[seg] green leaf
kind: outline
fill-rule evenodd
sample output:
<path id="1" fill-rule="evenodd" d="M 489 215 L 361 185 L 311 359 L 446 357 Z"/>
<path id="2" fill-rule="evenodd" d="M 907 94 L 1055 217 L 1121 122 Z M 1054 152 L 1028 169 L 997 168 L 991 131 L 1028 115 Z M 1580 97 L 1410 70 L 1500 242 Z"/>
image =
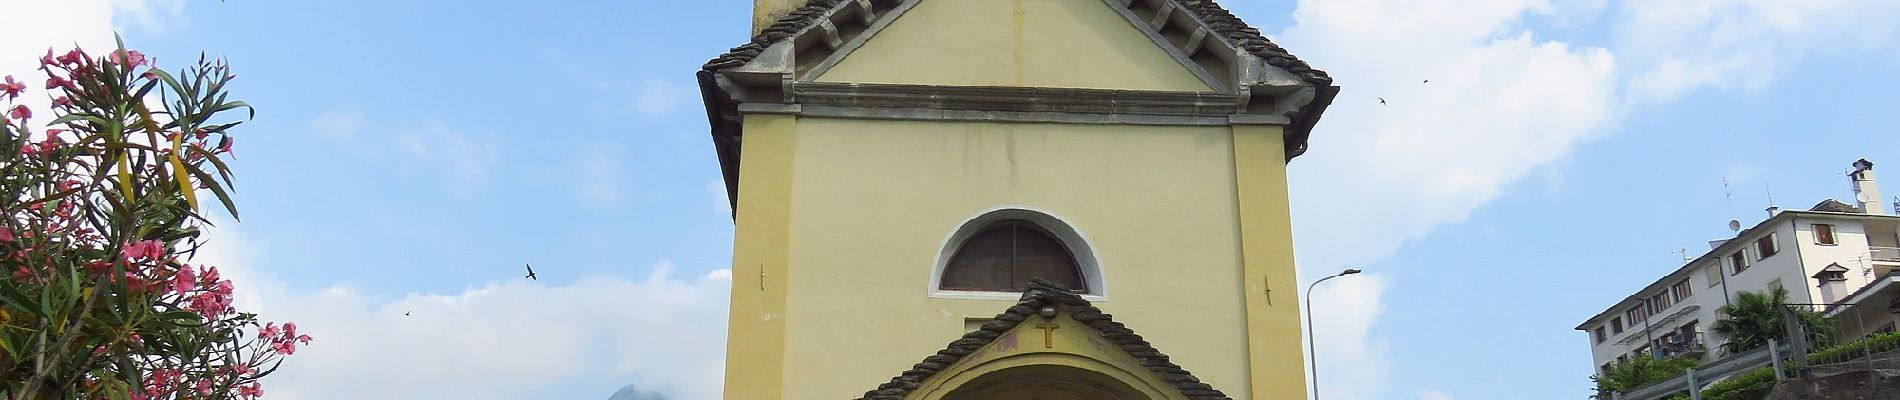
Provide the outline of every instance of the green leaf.
<path id="1" fill-rule="evenodd" d="M 147 94 L 157 86 L 160 82 L 156 80 L 150 80 L 139 89 L 136 92 L 133 96 L 133 98 L 140 99 L 144 98 Z"/>
<path id="2" fill-rule="evenodd" d="M 200 170 L 192 169 L 191 173 L 197 177 L 203 183 L 206 188 L 210 189 L 230 214 L 234 220 L 240 220 L 238 211 L 230 197 L 223 187 L 216 182 L 212 177 Z"/>
<path id="3" fill-rule="evenodd" d="M 97 125 L 107 125 L 107 121 L 103 118 L 98 117 L 87 113 L 74 113 L 61 116 L 48 123 L 48 125 L 59 125 L 68 123 L 74 121 L 84 121 L 93 123 Z"/>
<path id="4" fill-rule="evenodd" d="M 34 316 L 43 317 L 46 315 L 37 313 L 40 308 L 32 299 L 33 298 L 22 292 L 13 284 L 9 283 L 5 284 L 0 284 L 0 300 L 4 300 L 18 310 L 30 312 L 35 312 Z"/>

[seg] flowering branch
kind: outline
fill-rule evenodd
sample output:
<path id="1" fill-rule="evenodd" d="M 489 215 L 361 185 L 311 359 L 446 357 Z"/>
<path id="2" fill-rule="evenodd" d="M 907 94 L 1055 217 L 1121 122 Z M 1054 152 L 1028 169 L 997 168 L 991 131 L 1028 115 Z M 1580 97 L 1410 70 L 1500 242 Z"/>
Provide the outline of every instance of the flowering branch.
<path id="1" fill-rule="evenodd" d="M 228 192 L 232 176 L 226 161 L 234 143 L 229 130 L 243 122 L 220 119 L 231 110 L 253 111 L 247 103 L 228 99 L 224 87 L 234 78 L 227 63 L 203 59 L 176 74 L 154 67 L 155 61 L 122 46 L 101 58 L 77 49 L 58 54 L 51 49 L 40 61 L 53 116 L 35 132 L 33 109 L 14 102 L 29 91 L 26 82 L 9 75 L 0 80 L 0 242 L 0 399 L 252 399 L 263 395 L 259 380 L 311 339 L 291 323 L 265 323 L 232 307 L 233 286 L 214 266 L 190 264 L 208 220 L 200 213 L 199 190 L 208 191 L 234 219 L 238 215 Z"/>

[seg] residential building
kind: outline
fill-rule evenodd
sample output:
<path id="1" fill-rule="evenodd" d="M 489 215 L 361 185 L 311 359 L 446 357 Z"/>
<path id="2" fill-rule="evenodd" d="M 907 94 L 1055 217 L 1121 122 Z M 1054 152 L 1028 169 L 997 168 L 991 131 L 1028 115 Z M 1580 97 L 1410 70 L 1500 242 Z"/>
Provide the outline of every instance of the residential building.
<path id="1" fill-rule="evenodd" d="M 1594 362 L 1600 371 L 1620 360 L 1635 357 L 1693 356 L 1712 361 L 1725 355 L 1721 345 L 1725 340 L 1709 330 L 1722 316 L 1720 310 L 1742 292 L 1764 292 L 1778 286 L 1789 290 L 1789 304 L 1861 304 L 1811 307 L 1835 315 L 1854 315 L 1861 319 L 1836 318 L 1843 338 L 1854 338 L 1883 328 L 1893 330 L 1895 305 L 1889 305 L 1900 292 L 1892 271 L 1900 265 L 1900 217 L 1890 215 L 1879 193 L 1871 161 L 1858 160 L 1849 176 L 1855 188 L 1855 205 L 1828 199 L 1804 211 L 1769 209 L 1770 217 L 1746 229 L 1738 229 L 1736 237 L 1710 242 L 1710 249 L 1575 327 L 1587 334 Z M 1867 328 L 1845 325 L 1865 320 Z"/>

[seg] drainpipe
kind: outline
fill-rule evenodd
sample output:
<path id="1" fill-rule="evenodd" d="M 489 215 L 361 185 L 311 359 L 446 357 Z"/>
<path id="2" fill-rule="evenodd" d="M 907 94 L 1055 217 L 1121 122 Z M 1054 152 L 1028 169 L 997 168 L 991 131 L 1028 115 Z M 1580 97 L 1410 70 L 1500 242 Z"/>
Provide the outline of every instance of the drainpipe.
<path id="1" fill-rule="evenodd" d="M 1640 300 L 1645 310 L 1644 329 L 1646 344 L 1650 349 L 1650 352 L 1653 359 L 1660 359 L 1661 355 L 1659 347 L 1655 342 L 1652 335 L 1652 326 L 1650 322 L 1654 316 L 1649 313 L 1654 309 L 1646 298 Z"/>
<path id="2" fill-rule="evenodd" d="M 1799 240 L 1797 218 L 1790 218 L 1789 223 L 1791 230 L 1791 239 L 1794 249 L 1793 254 L 1803 276 L 1813 275 L 1807 273 L 1807 267 L 1804 259 L 1801 255 L 1802 240 Z M 1810 297 L 1809 302 L 1815 302 L 1814 292 L 1809 291 Z M 1807 286 L 1805 283 L 1801 286 L 1805 289 Z"/>

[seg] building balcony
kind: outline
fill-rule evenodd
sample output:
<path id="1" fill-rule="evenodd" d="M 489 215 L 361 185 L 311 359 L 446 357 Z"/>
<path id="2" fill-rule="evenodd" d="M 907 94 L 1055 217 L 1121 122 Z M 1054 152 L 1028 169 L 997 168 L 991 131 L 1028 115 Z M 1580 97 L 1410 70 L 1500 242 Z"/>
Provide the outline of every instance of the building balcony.
<path id="1" fill-rule="evenodd" d="M 1659 349 L 1665 357 L 1685 356 L 1692 357 L 1701 357 L 1706 354 L 1708 349 L 1700 332 L 1689 335 L 1676 334 L 1659 341 Z"/>
<path id="2" fill-rule="evenodd" d="M 1900 263 L 1900 247 L 1873 246 L 1869 246 L 1870 250 L 1871 259 L 1877 262 Z"/>

